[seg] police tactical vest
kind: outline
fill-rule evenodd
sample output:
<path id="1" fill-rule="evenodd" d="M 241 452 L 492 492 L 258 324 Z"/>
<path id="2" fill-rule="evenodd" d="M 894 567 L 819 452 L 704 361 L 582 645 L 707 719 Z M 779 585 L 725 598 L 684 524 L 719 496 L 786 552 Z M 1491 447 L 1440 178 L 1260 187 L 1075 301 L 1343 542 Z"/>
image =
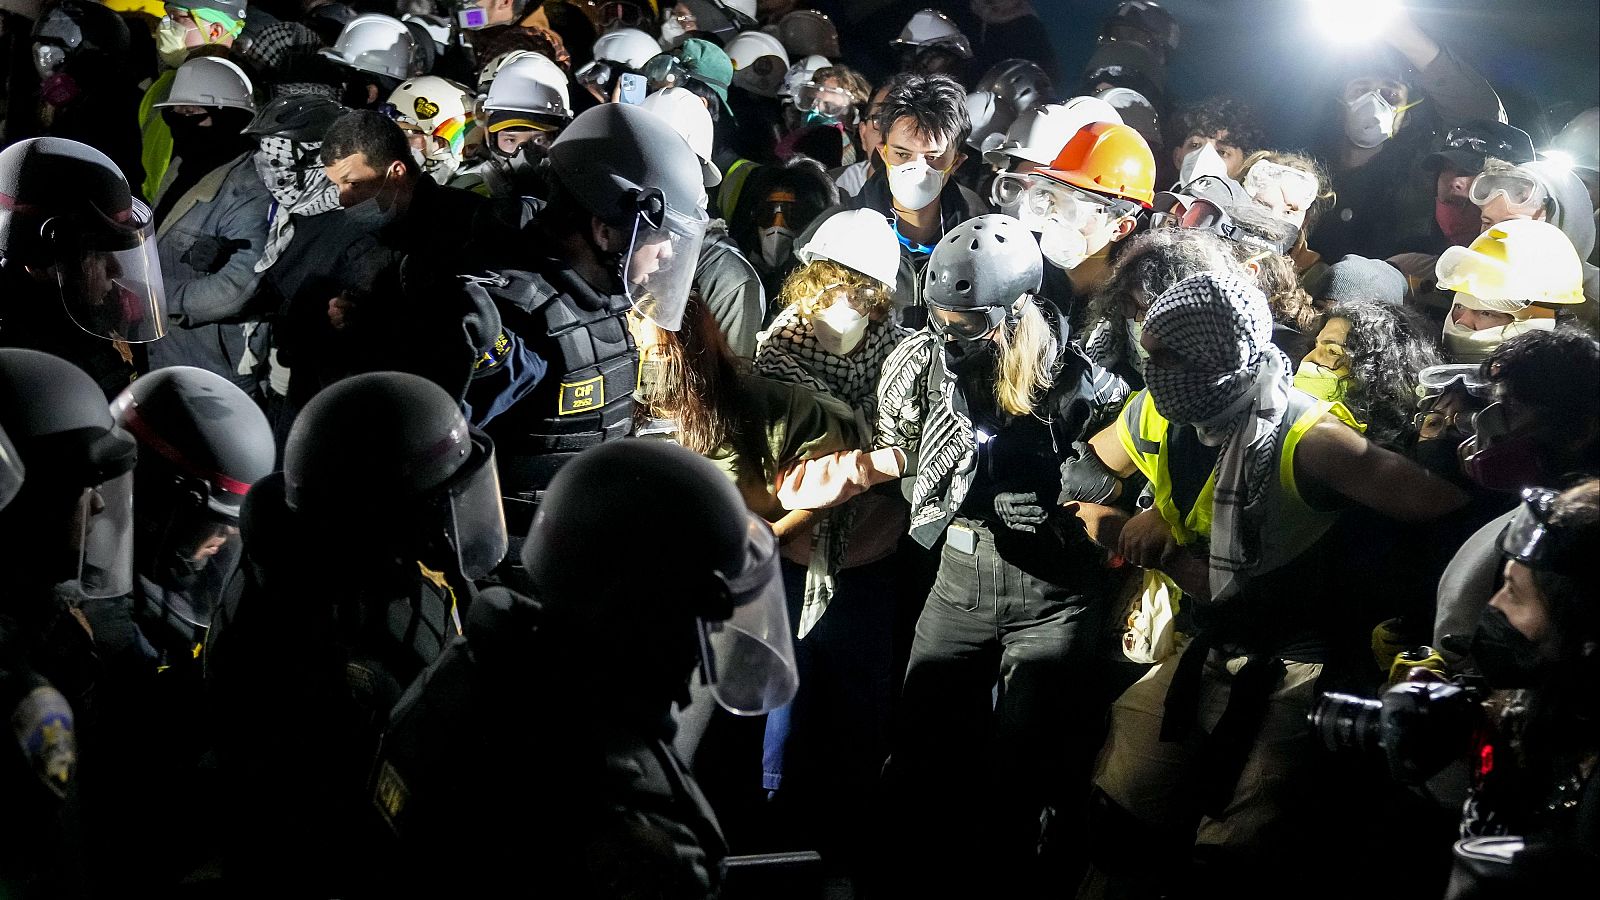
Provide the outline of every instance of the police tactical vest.
<path id="1" fill-rule="evenodd" d="M 637 355 L 625 318 L 631 302 L 625 295 L 598 294 L 571 270 L 551 261 L 536 272 L 507 270 L 482 283 L 496 299 L 506 326 L 548 363 L 549 369 L 536 388 L 490 427 L 503 454 L 515 456 L 579 451 L 630 433 L 637 376 Z"/>

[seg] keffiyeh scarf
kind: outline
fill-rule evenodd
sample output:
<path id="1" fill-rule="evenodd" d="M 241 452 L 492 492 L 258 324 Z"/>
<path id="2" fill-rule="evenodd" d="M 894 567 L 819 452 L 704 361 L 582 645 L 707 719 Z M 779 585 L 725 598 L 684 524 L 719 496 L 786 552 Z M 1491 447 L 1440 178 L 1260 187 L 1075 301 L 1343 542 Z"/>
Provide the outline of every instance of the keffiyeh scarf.
<path id="1" fill-rule="evenodd" d="M 298 144 L 285 137 L 268 136 L 262 138 L 254 160 L 258 172 L 275 201 L 268 228 L 264 251 L 254 268 L 257 273 L 265 272 L 274 264 L 293 238 L 295 217 L 317 215 L 339 208 L 338 192 L 321 167 L 295 171 L 297 146 L 302 157 L 315 154 L 320 148 L 320 142 Z"/>
<path id="2" fill-rule="evenodd" d="M 1268 490 L 1277 468 L 1276 434 L 1287 408 L 1291 374 L 1287 358 L 1271 341 L 1272 318 L 1265 296 L 1251 283 L 1233 274 L 1202 273 L 1179 282 L 1156 299 L 1146 316 L 1143 330 L 1184 363 L 1182 369 L 1147 361 L 1144 373 L 1150 394 L 1160 415 L 1175 423 L 1195 426 L 1203 444 L 1221 447 L 1217 462 L 1209 562 L 1210 602 L 1223 602 L 1238 594 L 1260 560 L 1260 529 Z"/>
<path id="3" fill-rule="evenodd" d="M 824 350 L 816 339 L 813 324 L 792 305 L 780 312 L 771 325 L 757 336 L 756 373 L 831 395 L 847 403 L 856 413 L 863 434 L 871 434 L 876 418 L 877 385 L 885 360 L 910 331 L 887 320 L 869 324 L 863 345 L 851 356 L 839 356 Z M 817 516 L 812 527 L 810 564 L 807 571 L 802 605 L 796 635 L 802 639 L 823 615 L 835 592 L 835 575 L 843 565 L 857 506 L 855 499 Z"/>

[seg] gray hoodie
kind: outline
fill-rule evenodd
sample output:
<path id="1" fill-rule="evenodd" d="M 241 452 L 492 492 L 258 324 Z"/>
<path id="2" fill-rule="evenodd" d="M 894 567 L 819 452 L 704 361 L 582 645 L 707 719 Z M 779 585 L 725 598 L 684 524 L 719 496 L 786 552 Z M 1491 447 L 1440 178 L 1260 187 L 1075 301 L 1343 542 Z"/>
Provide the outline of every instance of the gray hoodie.
<path id="1" fill-rule="evenodd" d="M 1600 322 L 1600 269 L 1587 261 L 1596 243 L 1596 224 L 1590 198 L 1584 183 L 1568 168 L 1547 159 L 1519 165 L 1519 170 L 1532 174 L 1545 188 L 1548 198 L 1548 221 L 1562 230 L 1573 244 L 1583 265 L 1585 302 L 1574 312 L 1580 320 L 1593 325 Z"/>

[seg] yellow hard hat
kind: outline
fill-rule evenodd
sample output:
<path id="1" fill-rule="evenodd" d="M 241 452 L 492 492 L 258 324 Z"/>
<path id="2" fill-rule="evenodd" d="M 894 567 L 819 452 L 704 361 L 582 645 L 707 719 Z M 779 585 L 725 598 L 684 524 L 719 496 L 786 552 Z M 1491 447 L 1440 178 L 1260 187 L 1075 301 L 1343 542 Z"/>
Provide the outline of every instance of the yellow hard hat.
<path id="1" fill-rule="evenodd" d="M 160 0 L 103 0 L 104 6 L 118 13 L 141 13 L 159 19 L 165 16 L 165 3 Z"/>
<path id="2" fill-rule="evenodd" d="M 1436 264 L 1437 283 L 1440 288 L 1469 294 L 1496 310 L 1510 313 L 1532 304 L 1576 304 L 1584 301 L 1582 264 L 1569 238 L 1557 227 L 1547 222 L 1530 219 L 1510 219 L 1489 228 L 1468 247 L 1452 246 L 1443 253 Z"/>

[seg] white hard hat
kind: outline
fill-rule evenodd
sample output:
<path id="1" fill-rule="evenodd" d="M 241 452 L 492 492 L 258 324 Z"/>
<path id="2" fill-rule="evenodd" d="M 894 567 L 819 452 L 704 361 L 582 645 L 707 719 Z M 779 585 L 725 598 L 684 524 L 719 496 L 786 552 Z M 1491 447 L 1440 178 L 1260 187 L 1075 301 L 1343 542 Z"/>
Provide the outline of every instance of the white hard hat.
<path id="1" fill-rule="evenodd" d="M 1017 117 L 1006 132 L 1005 139 L 999 146 L 984 152 L 984 160 L 992 166 L 1002 168 L 1010 166 L 1015 158 L 1043 165 L 1051 164 L 1069 140 L 1085 125 L 1100 122 L 1123 124 L 1117 110 L 1105 101 L 1094 97 L 1080 96 L 1059 104 L 1051 104 L 1035 107 Z"/>
<path id="2" fill-rule="evenodd" d="M 943 46 L 957 53 L 964 58 L 971 58 L 973 54 L 970 43 L 946 13 L 930 9 L 925 9 L 916 13 L 904 27 L 900 36 L 890 44 L 920 47 Z"/>
<path id="3" fill-rule="evenodd" d="M 840 211 L 822 222 L 805 245 L 796 251 L 796 257 L 805 264 L 820 259 L 828 259 L 883 283 L 894 290 L 901 257 L 899 240 L 883 213 L 867 208 Z"/>
<path id="4" fill-rule="evenodd" d="M 789 52 L 797 56 L 816 54 L 831 58 L 841 55 L 837 31 L 831 20 L 826 14 L 812 10 L 795 10 L 782 17 L 776 24 L 777 35 Z"/>
<path id="5" fill-rule="evenodd" d="M 449 21 L 440 16 L 432 15 L 419 15 L 408 13 L 400 17 L 403 23 L 415 23 L 428 33 L 435 43 L 441 49 L 450 46 L 451 26 Z"/>
<path id="6" fill-rule="evenodd" d="M 700 159 L 707 188 L 721 183 L 722 174 L 712 161 L 714 124 L 704 103 L 697 95 L 684 88 L 670 87 L 649 94 L 639 106 L 663 118 L 682 135 Z"/>
<path id="7" fill-rule="evenodd" d="M 460 131 L 464 132 L 465 120 L 470 116 L 471 102 L 470 92 L 462 85 L 437 76 L 418 77 L 404 82 L 390 94 L 387 102 L 393 106 L 396 119 L 426 133 L 437 135 L 449 142 L 455 143 L 458 135 L 440 134 L 441 130 L 451 130 L 451 122 L 462 120 Z"/>
<path id="8" fill-rule="evenodd" d="M 1547 158 L 1559 159 L 1572 167 L 1590 170 L 1600 170 L 1600 108 L 1591 107 L 1577 114 L 1553 140 L 1550 147 L 1544 154 Z"/>
<path id="9" fill-rule="evenodd" d="M 758 3 L 757 0 L 723 0 L 723 5 L 753 20 L 757 18 Z"/>
<path id="10" fill-rule="evenodd" d="M 793 64 L 785 75 L 784 82 L 778 93 L 780 97 L 791 97 L 799 86 L 810 82 L 814 73 L 818 70 L 832 65 L 831 61 L 824 57 L 817 55 L 811 55 Z"/>
<path id="11" fill-rule="evenodd" d="M 345 25 L 333 48 L 319 51 L 323 55 L 354 69 L 403 80 L 408 74 L 414 48 L 414 37 L 405 24 L 389 16 L 373 13 L 358 16 Z"/>
<path id="12" fill-rule="evenodd" d="M 489 88 L 483 107 L 486 112 L 514 111 L 569 119 L 573 117 L 565 73 L 554 63 L 542 55 L 524 50 L 524 55 L 509 59 L 500 66 Z"/>
<path id="13" fill-rule="evenodd" d="M 167 99 L 153 105 L 160 107 L 185 105 L 242 109 L 254 111 L 251 81 L 242 69 L 232 61 L 216 57 L 198 57 L 185 61 L 177 70 Z"/>
<path id="14" fill-rule="evenodd" d="M 642 70 L 646 62 L 661 52 L 660 43 L 645 32 L 634 28 L 621 28 L 601 35 L 597 38 L 592 51 L 594 59 L 619 63 L 635 71 Z"/>
<path id="15" fill-rule="evenodd" d="M 763 56 L 775 56 L 782 60 L 783 68 L 789 68 L 790 60 L 782 43 L 774 36 L 761 31 L 746 31 L 740 33 L 727 44 L 724 51 L 731 61 L 736 71 L 747 67 Z"/>

